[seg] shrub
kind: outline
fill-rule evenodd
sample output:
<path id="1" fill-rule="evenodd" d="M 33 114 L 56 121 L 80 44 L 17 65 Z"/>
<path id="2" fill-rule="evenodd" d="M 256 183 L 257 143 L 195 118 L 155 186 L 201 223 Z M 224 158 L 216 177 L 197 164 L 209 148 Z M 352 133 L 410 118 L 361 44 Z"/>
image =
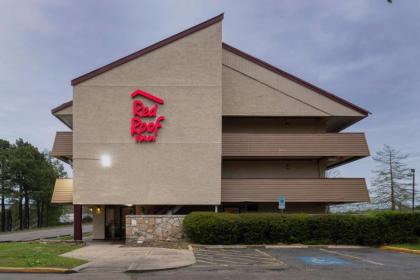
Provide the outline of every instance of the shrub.
<path id="1" fill-rule="evenodd" d="M 387 212 L 376 214 L 362 215 L 340 214 L 321 215 L 291 214 L 286 215 L 273 213 L 232 214 L 226 213 L 195 212 L 186 216 L 183 224 L 186 235 L 194 242 L 206 244 L 235 244 L 242 243 L 251 244 L 274 243 L 336 244 L 361 245 L 380 245 L 386 243 L 394 243 L 415 242 L 420 239 L 420 214 Z"/>

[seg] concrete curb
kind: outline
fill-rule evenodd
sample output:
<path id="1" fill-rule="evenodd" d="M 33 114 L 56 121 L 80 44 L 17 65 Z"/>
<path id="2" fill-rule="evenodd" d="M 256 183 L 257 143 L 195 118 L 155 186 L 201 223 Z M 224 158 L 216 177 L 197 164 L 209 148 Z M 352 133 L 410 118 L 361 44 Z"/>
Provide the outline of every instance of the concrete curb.
<path id="1" fill-rule="evenodd" d="M 194 260 L 194 263 L 187 264 L 179 266 L 168 267 L 160 268 L 147 268 L 143 269 L 141 268 L 136 268 L 137 264 L 136 263 L 132 263 L 125 272 L 128 273 L 141 273 L 158 271 L 162 271 L 171 270 L 188 267 L 194 264 L 195 262 Z"/>
<path id="2" fill-rule="evenodd" d="M 84 264 L 83 264 L 73 268 L 70 270 L 74 273 L 77 273 L 81 271 L 81 270 L 90 266 L 91 264 L 91 262 L 89 262 Z"/>
<path id="3" fill-rule="evenodd" d="M 76 272 L 71 269 L 58 268 L 54 268 L 44 267 L 46 268 L 38 267 L 21 267 L 23 268 L 17 267 L 0 267 L 0 273 L 71 273 Z"/>
<path id="4" fill-rule="evenodd" d="M 390 251 L 406 253 L 416 254 L 420 255 L 420 250 L 417 250 L 404 248 L 389 246 L 383 246 L 379 248 L 381 249 Z"/>

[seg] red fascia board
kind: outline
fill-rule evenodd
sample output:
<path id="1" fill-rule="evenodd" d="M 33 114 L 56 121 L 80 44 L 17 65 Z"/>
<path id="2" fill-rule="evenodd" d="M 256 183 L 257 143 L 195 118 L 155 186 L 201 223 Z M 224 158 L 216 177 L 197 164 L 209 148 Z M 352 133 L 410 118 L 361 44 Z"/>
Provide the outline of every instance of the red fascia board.
<path id="1" fill-rule="evenodd" d="M 53 114 L 57 113 L 57 112 L 69 107 L 71 107 L 73 102 L 72 100 L 69 101 L 64 103 L 52 109 L 51 112 Z"/>
<path id="2" fill-rule="evenodd" d="M 194 33 L 210 26 L 223 20 L 224 14 L 222 14 L 201 23 L 183 31 L 165 39 L 147 47 L 115 61 L 111 63 L 76 78 L 71 81 L 72 86 L 76 85 L 110 70 L 130 61 L 135 59 L 171 43 Z"/>
<path id="3" fill-rule="evenodd" d="M 370 112 L 354 104 L 335 95 L 320 88 L 297 77 L 268 63 L 231 46 L 225 43 L 222 43 L 222 48 L 227 50 L 260 66 L 264 68 L 282 76 L 303 86 L 316 92 L 343 105 L 359 112 L 365 115 L 371 114 Z"/>

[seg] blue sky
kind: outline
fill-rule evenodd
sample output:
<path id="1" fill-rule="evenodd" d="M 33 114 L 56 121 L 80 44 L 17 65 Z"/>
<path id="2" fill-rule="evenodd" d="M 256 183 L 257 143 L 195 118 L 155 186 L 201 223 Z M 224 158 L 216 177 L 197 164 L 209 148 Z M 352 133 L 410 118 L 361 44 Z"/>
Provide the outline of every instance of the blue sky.
<path id="1" fill-rule="evenodd" d="M 14 142 L 17 137 L 21 137 L 42 149 L 51 149 L 55 132 L 67 128 L 49 113 L 52 108 L 72 98 L 70 80 L 78 76 L 212 17 L 224 12 L 223 31 L 224 41 L 371 111 L 372 115 L 347 130 L 366 132 L 372 154 L 384 144 L 388 144 L 410 154 L 409 165 L 420 172 L 420 10 L 420 0 L 395 0 L 393 5 L 384 0 L 367 1 L 363 0 L 341 1 L 332 0 L 270 1 L 59 1 L 54 0 L 36 1 L 14 1 L 2 0 L 0 14 L 0 137 Z M 342 176 L 371 178 L 371 171 L 374 166 L 372 159 L 367 158 L 339 169 Z"/>

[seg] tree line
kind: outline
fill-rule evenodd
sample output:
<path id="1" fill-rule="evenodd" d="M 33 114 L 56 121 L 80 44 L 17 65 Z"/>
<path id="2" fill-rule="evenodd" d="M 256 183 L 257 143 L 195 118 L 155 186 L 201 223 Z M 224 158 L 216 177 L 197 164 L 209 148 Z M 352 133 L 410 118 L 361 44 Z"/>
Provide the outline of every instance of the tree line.
<path id="1" fill-rule="evenodd" d="M 14 144 L 6 140 L 0 139 L 0 177 L 1 217 L 0 221 L 1 227 L 1 231 L 6 231 L 16 229 L 28 229 L 32 227 L 42 227 L 57 224 L 62 211 L 62 206 L 51 204 L 51 198 L 56 178 L 63 177 L 67 175 L 62 164 L 58 160 L 51 158 L 47 152 L 40 152 L 37 148 L 21 139 L 17 139 Z"/>

